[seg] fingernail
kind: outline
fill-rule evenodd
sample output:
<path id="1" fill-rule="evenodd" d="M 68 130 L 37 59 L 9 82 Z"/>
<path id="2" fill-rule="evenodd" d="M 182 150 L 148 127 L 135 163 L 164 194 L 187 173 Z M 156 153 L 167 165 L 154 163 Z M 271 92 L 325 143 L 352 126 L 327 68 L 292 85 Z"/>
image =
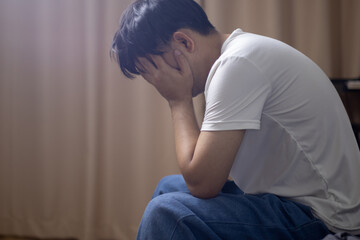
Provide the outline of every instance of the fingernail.
<path id="1" fill-rule="evenodd" d="M 180 51 L 176 49 L 174 52 L 175 56 L 178 56 L 182 54 L 181 51 Z"/>

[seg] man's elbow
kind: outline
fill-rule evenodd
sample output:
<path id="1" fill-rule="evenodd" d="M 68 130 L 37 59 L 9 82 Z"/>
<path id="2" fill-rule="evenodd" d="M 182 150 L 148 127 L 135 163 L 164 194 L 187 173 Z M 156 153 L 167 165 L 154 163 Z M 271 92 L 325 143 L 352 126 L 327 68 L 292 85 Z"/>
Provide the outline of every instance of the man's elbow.
<path id="1" fill-rule="evenodd" d="M 216 197 L 219 194 L 220 190 L 219 188 L 213 186 L 199 185 L 192 185 L 188 184 L 188 187 L 191 194 L 195 197 L 203 199 L 207 199 Z"/>

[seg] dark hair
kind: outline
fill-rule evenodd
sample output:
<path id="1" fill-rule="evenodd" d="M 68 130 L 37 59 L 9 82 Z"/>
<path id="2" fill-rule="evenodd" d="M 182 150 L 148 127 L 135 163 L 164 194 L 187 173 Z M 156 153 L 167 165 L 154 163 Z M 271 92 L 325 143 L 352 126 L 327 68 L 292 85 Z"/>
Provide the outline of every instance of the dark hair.
<path id="1" fill-rule="evenodd" d="M 182 28 L 187 28 L 197 32 L 203 35 L 209 35 L 215 28 L 209 21 L 203 9 L 193 0 L 137 0 L 128 7 L 124 12 L 120 21 L 120 26 L 114 37 L 110 56 L 118 62 L 121 70 L 127 78 L 132 78 L 142 72 L 138 65 L 138 57 L 146 57 L 151 61 L 150 55 L 158 55 L 162 54 L 159 48 L 168 44 L 171 39 L 173 33 Z"/>

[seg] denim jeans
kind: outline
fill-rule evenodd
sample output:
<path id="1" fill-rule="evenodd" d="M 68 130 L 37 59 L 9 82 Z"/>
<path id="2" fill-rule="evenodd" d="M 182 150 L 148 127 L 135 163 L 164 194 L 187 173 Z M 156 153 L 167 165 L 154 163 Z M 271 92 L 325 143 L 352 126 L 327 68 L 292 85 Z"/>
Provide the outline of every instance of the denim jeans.
<path id="1" fill-rule="evenodd" d="M 330 232 L 323 222 L 313 216 L 309 207 L 272 194 L 260 194 L 256 195 L 244 194 L 232 181 L 228 181 L 224 186 L 221 192 L 217 197 L 209 199 L 200 199 L 191 195 L 181 175 L 172 175 L 162 179 L 156 189 L 152 199 L 149 203 L 144 213 L 138 232 L 137 239 L 181 240 L 200 239 L 274 239 L 278 240 L 285 239 L 304 239 L 309 240 L 314 239 L 318 240 L 323 238 Z"/>

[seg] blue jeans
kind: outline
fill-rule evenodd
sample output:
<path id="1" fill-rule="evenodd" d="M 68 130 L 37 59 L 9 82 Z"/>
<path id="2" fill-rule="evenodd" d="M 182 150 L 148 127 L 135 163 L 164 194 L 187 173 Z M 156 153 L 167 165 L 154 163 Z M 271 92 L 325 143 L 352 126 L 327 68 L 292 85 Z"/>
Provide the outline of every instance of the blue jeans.
<path id="1" fill-rule="evenodd" d="M 191 195 L 181 175 L 174 175 L 163 178 L 160 182 L 157 187 L 154 194 L 145 211 L 138 232 L 137 239 L 182 240 L 198 239 L 274 239 L 278 240 L 285 239 L 304 239 L 309 240 L 314 239 L 318 240 L 323 238 L 330 232 L 323 222 L 313 216 L 309 207 L 272 194 L 260 194 L 256 195 L 244 194 L 232 181 L 228 181 L 224 186 L 221 192 L 217 197 L 209 199 L 200 199 Z"/>

